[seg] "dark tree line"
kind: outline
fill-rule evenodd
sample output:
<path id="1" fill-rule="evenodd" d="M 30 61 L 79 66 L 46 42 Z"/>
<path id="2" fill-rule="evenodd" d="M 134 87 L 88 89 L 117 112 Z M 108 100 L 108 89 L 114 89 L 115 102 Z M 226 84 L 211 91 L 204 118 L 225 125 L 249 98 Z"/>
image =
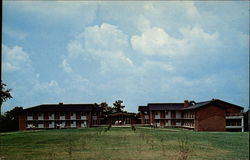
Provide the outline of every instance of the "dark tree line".
<path id="1" fill-rule="evenodd" d="M 0 115 L 0 132 L 15 131 L 19 130 L 19 113 L 24 109 L 21 107 L 16 107 L 11 110 L 6 112 L 2 115 Z"/>
<path id="2" fill-rule="evenodd" d="M 99 104 L 94 104 L 98 107 L 100 107 L 103 112 L 104 115 L 108 115 L 113 113 L 122 112 L 124 111 L 125 106 L 121 104 L 124 102 L 122 100 L 118 100 L 114 102 L 113 105 L 114 106 L 110 106 L 105 102 L 103 102 Z"/>

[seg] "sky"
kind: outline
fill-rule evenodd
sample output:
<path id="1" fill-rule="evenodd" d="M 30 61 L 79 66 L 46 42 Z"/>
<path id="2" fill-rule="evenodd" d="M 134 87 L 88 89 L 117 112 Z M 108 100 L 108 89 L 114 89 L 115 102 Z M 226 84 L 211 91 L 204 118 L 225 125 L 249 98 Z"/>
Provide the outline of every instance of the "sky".
<path id="1" fill-rule="evenodd" d="M 249 1 L 138 1 L 134 2 L 130 1 L 94 1 L 90 2 L 85 1 L 3 1 L 2 40 L 2 79 L 12 91 L 13 98 L 4 103 L 2 107 L 3 113 L 19 105 L 25 108 L 37 105 L 50 103 L 55 104 L 60 102 L 67 103 L 97 103 L 106 102 L 111 105 L 115 100 L 123 100 L 126 111 L 137 112 L 138 106 L 156 102 L 182 102 L 186 100 L 193 100 L 197 102 L 210 100 L 214 98 L 219 99 L 247 108 L 249 107 Z"/>

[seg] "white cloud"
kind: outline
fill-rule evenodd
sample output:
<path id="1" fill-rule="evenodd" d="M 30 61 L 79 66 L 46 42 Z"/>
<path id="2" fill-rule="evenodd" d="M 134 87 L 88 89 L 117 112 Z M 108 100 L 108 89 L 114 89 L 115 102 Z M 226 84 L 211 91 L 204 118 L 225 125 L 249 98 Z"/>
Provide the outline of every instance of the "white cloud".
<path id="1" fill-rule="evenodd" d="M 32 67 L 31 65 L 31 61 L 28 54 L 24 51 L 22 47 L 18 46 L 16 46 L 12 47 L 12 48 L 5 45 L 2 45 L 3 52 L 3 71 L 6 72 L 11 72 L 23 70 L 28 69 Z"/>
<path id="2" fill-rule="evenodd" d="M 80 34 L 80 36 L 84 36 L 85 43 L 84 46 L 86 50 L 91 49 L 106 50 L 110 51 L 117 50 L 121 50 L 126 47 L 127 47 L 128 44 L 127 35 L 122 32 L 122 31 L 117 28 L 119 27 L 110 24 L 104 23 L 102 25 L 98 26 L 94 26 L 86 28 L 84 33 Z"/>
<path id="3" fill-rule="evenodd" d="M 187 55 L 193 51 L 199 49 L 206 49 L 210 48 L 212 49 L 216 48 L 220 43 L 219 39 L 219 35 L 217 32 L 210 34 L 205 32 L 202 28 L 198 27 L 188 28 L 183 28 L 178 31 L 182 34 L 182 39 L 177 39 L 169 35 L 164 29 L 158 27 L 154 27 L 149 30 L 144 31 L 141 36 L 137 36 L 137 35 L 131 37 L 131 42 L 133 49 L 142 53 L 146 55 L 159 55 L 170 56 Z"/>
<path id="4" fill-rule="evenodd" d="M 127 56 L 125 51 L 128 47 L 128 36 L 121 31 L 118 27 L 107 23 L 104 23 L 99 26 L 97 25 L 88 27 L 81 33 L 77 35 L 75 39 L 70 41 L 68 45 L 68 56 L 69 62 L 65 58 L 62 63 L 65 71 L 69 69 L 65 68 L 68 67 L 71 59 L 75 59 L 78 57 L 83 61 L 90 59 L 99 63 L 101 67 L 101 73 L 104 73 L 112 71 L 119 72 L 123 72 L 129 69 L 133 64 L 132 60 Z"/>
<path id="5" fill-rule="evenodd" d="M 64 71 L 69 73 L 72 72 L 72 69 L 68 63 L 66 59 L 65 58 L 62 62 L 61 66 L 63 67 Z"/>

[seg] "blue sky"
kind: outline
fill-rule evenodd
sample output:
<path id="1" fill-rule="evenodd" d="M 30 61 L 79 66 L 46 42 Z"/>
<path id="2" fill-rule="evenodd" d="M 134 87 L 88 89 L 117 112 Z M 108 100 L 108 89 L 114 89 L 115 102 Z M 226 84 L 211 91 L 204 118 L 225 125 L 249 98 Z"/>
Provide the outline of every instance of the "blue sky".
<path id="1" fill-rule="evenodd" d="M 74 1 L 48 1 L 44 2 L 20 1 L 3 1 L 3 9 L 2 78 L 9 88 L 13 88 L 12 94 L 14 98 L 3 104 L 3 111 L 9 110 L 16 106 L 30 107 L 35 105 L 60 102 L 69 103 L 97 103 L 106 102 L 110 104 L 119 99 L 123 100 L 127 111 L 136 112 L 138 105 L 145 105 L 150 102 L 182 102 L 186 100 L 204 101 L 217 98 L 248 108 L 249 102 L 249 2 L 245 1 L 234 2 L 230 1 L 213 2 L 191 1 L 176 2 L 172 1 L 140 2 L 125 1 L 121 2 L 107 1 L 100 2 Z"/>

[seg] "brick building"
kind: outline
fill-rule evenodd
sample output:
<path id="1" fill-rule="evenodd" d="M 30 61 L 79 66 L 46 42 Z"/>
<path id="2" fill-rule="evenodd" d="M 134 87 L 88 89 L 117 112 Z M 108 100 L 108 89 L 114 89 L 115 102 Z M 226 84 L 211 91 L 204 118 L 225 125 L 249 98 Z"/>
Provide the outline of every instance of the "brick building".
<path id="1" fill-rule="evenodd" d="M 45 104 L 25 109 L 23 111 L 19 116 L 19 130 L 34 129 L 42 129 L 46 128 L 50 129 L 57 128 L 81 128 L 88 127 L 100 124 L 102 115 L 102 111 L 98 107 L 93 104 L 66 104 L 60 103 L 58 104 Z"/>
<path id="2" fill-rule="evenodd" d="M 244 131 L 243 114 L 243 107 L 238 106 L 218 99 L 213 99 L 209 101 L 201 102 L 197 103 L 193 101 L 189 101 L 185 100 L 184 103 L 150 103 L 146 106 L 139 106 L 138 109 L 140 113 L 141 124 L 150 125 L 154 125 L 158 127 L 179 127 L 192 129 L 196 131 Z"/>
<path id="3" fill-rule="evenodd" d="M 243 107 L 238 106 L 218 99 L 212 99 L 214 100 L 196 103 L 193 101 L 184 101 L 184 103 L 150 103 L 146 106 L 138 106 L 139 115 L 134 113 L 120 112 L 105 115 L 100 107 L 95 104 L 65 104 L 61 103 L 57 104 L 44 104 L 25 109 L 23 111 L 19 116 L 19 130 L 34 129 L 44 129 L 67 128 L 82 128 L 96 126 L 105 124 L 116 125 L 136 124 L 149 125 L 160 127 L 179 127 L 191 129 L 198 131 L 244 131 Z"/>
<path id="4" fill-rule="evenodd" d="M 25 109 L 23 111 L 19 116 L 19 130 L 40 129 L 45 129 L 68 128 L 82 128 L 103 125 L 107 125 L 111 124 L 114 125 L 118 125 L 135 124 L 138 118 L 136 114 L 134 113 L 121 112 L 104 115 L 102 109 L 95 104 L 66 104 L 61 103 L 57 104 L 45 104 Z"/>

